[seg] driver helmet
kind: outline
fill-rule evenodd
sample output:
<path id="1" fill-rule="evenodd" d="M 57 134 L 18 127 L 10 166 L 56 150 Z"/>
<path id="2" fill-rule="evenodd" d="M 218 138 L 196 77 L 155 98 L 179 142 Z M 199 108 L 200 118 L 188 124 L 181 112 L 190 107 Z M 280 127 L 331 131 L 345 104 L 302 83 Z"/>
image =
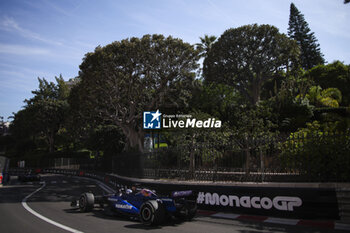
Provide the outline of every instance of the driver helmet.
<path id="1" fill-rule="evenodd" d="M 130 189 L 126 189 L 126 194 L 130 194 L 134 192 Z"/>
<path id="2" fill-rule="evenodd" d="M 153 193 L 151 193 L 153 192 L 148 189 L 143 189 L 140 191 L 143 196 L 148 197 L 152 196 Z"/>

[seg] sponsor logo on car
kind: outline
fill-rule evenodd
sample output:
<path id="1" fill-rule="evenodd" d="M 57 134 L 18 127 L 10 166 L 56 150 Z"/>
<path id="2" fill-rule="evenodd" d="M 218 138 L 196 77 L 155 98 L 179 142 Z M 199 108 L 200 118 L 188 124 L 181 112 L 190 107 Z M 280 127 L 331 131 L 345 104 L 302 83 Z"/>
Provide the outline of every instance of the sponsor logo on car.
<path id="1" fill-rule="evenodd" d="M 115 204 L 115 207 L 121 209 L 132 209 L 132 206 L 124 204 Z"/>
<path id="2" fill-rule="evenodd" d="M 192 195 L 193 192 L 189 190 L 187 191 L 176 191 L 172 193 L 172 196 L 175 197 L 179 197 Z"/>
<path id="3" fill-rule="evenodd" d="M 173 202 L 173 200 L 168 198 L 161 198 L 160 200 L 164 202 Z"/>

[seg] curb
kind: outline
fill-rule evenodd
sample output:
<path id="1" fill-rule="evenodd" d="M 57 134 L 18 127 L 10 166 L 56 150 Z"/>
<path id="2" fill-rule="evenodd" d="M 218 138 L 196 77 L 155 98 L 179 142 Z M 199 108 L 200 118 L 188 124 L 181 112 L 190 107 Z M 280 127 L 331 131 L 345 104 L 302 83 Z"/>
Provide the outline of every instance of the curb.
<path id="1" fill-rule="evenodd" d="M 350 224 L 340 223 L 333 221 L 323 220 L 325 221 L 317 220 L 311 220 L 293 219 L 279 218 L 263 216 L 245 215 L 230 213 L 217 212 L 213 211 L 198 210 L 198 215 L 224 219 L 239 220 L 246 221 L 244 220 L 253 221 L 264 223 L 271 223 L 275 224 L 288 225 L 303 226 L 323 228 L 338 230 L 343 230 L 350 231 Z"/>

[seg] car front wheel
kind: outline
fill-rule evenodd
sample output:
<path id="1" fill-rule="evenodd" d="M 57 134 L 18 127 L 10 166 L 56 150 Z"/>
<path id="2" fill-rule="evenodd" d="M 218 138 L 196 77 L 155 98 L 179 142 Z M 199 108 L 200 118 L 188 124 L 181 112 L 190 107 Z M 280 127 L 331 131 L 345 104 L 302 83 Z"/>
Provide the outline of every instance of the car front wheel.
<path id="1" fill-rule="evenodd" d="M 92 210 L 94 206 L 94 202 L 95 200 L 94 195 L 91 193 L 84 193 L 80 196 L 79 201 L 79 207 L 82 212 L 88 212 Z"/>

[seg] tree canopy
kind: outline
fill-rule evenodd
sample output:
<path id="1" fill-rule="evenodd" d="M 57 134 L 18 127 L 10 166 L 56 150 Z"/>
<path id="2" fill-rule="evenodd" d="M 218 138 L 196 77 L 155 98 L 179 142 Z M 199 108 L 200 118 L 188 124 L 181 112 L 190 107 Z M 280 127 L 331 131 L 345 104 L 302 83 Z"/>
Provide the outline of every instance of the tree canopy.
<path id="1" fill-rule="evenodd" d="M 195 75 L 195 71 L 198 67 L 198 53 L 191 44 L 185 43 L 181 40 L 170 37 L 165 38 L 163 35 L 146 35 L 141 38 L 132 38 L 114 42 L 104 47 L 97 47 L 93 53 L 88 53 L 80 67 L 79 77 L 81 81 L 79 85 L 80 104 L 87 108 L 94 114 L 101 117 L 103 121 L 115 124 L 121 128 L 127 140 L 127 149 L 143 150 L 143 132 L 141 120 L 143 111 L 165 108 L 172 108 L 186 105 L 191 93 L 190 89 L 194 81 Z"/>
<path id="2" fill-rule="evenodd" d="M 255 105 L 259 102 L 261 93 L 261 88 L 266 81 L 275 77 L 282 71 L 289 71 L 297 66 L 299 51 L 294 41 L 289 39 L 286 35 L 280 33 L 276 27 L 269 25 L 260 25 L 254 24 L 226 30 L 223 34 L 213 46 L 204 62 L 204 77 L 206 82 L 213 82 L 224 83 L 232 86 L 239 90 L 242 95 L 252 104 Z"/>
<path id="3" fill-rule="evenodd" d="M 24 109 L 15 114 L 13 123 L 12 132 L 20 138 L 25 138 L 29 136 L 38 137 L 43 137 L 47 143 L 49 152 L 54 152 L 55 140 L 58 132 L 64 123 L 68 108 L 67 97 L 68 99 L 69 91 L 65 83 L 62 76 L 58 77 L 56 80 L 57 84 L 48 81 L 44 78 L 42 79 L 38 78 L 39 84 L 39 89 L 31 92 L 35 95 L 28 100 L 25 100 L 26 105 Z"/>

